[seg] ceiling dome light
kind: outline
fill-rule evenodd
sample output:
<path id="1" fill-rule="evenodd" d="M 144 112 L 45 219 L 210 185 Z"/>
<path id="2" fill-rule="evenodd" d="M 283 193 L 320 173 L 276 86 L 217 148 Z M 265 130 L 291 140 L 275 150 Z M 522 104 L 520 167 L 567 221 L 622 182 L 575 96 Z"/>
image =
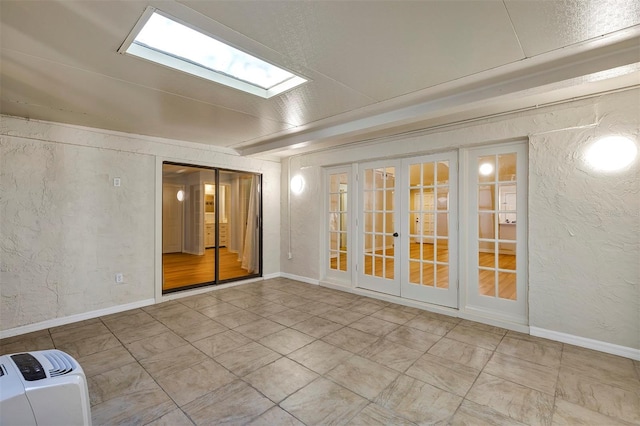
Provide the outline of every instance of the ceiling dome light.
<path id="1" fill-rule="evenodd" d="M 600 139 L 591 145 L 586 152 L 586 160 L 588 164 L 596 170 L 603 171 L 616 171 L 624 168 L 632 163 L 635 159 L 638 153 L 638 149 L 634 141 L 629 138 L 621 136 L 608 136 Z"/>
<path id="2" fill-rule="evenodd" d="M 182 202 L 184 199 L 184 191 L 182 190 L 178 190 L 176 196 L 178 201 Z"/>
<path id="3" fill-rule="evenodd" d="M 290 186 L 291 191 L 296 194 L 300 194 L 303 190 L 304 188 L 305 182 L 302 176 L 298 175 L 296 175 L 291 179 Z"/>
<path id="4" fill-rule="evenodd" d="M 493 172 L 494 168 L 492 164 L 488 163 L 484 163 L 480 165 L 479 169 L 479 173 L 482 175 L 487 176 L 491 174 Z"/>

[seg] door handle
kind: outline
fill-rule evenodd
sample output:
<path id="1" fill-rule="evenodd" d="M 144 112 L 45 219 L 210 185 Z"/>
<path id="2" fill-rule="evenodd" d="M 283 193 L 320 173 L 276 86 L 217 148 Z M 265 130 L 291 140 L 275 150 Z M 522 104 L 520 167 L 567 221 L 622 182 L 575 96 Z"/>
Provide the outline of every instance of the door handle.
<path id="1" fill-rule="evenodd" d="M 394 232 L 393 235 L 393 237 L 397 237 L 400 235 L 396 232 Z"/>

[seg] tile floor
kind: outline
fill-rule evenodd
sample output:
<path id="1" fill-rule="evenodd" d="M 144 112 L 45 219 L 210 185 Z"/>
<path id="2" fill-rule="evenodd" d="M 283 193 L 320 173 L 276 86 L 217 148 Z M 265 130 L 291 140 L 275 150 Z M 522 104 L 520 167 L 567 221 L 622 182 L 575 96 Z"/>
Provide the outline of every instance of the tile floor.
<path id="1" fill-rule="evenodd" d="M 361 425 L 464 424 L 597 425 L 640 424 L 640 363 L 622 358 L 480 324 L 280 278 L 216 291 L 8 339 L 0 341 L 0 353 L 58 348 L 78 358 L 88 377 L 94 425 L 131 424 L 141 425 L 242 424 L 263 425 L 338 424 Z"/>

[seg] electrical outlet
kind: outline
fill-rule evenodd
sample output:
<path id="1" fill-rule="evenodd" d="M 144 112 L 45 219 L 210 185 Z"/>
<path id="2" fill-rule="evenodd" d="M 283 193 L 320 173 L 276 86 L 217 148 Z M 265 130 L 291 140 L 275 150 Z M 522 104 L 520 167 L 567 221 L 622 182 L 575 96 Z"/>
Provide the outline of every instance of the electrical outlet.
<path id="1" fill-rule="evenodd" d="M 116 273 L 115 278 L 115 282 L 119 284 L 124 282 L 124 278 L 122 273 Z"/>
<path id="2" fill-rule="evenodd" d="M 121 185 L 121 178 L 117 177 L 113 179 L 113 186 L 116 187 L 120 187 Z"/>

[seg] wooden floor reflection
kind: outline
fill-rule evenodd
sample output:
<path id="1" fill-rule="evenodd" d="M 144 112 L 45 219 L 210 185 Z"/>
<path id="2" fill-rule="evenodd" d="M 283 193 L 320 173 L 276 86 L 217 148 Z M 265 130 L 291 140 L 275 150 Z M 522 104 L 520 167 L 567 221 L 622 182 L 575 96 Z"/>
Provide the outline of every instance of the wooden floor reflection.
<path id="1" fill-rule="evenodd" d="M 195 255 L 184 253 L 173 253 L 163 254 L 163 271 L 164 275 L 163 290 L 169 290 L 201 283 L 210 282 L 215 280 L 215 254 L 216 248 L 206 249 L 204 255 Z M 247 270 L 241 268 L 241 262 L 237 260 L 238 255 L 229 251 L 226 247 L 220 248 L 220 264 L 219 279 L 222 280 L 241 277 L 249 275 Z"/>

